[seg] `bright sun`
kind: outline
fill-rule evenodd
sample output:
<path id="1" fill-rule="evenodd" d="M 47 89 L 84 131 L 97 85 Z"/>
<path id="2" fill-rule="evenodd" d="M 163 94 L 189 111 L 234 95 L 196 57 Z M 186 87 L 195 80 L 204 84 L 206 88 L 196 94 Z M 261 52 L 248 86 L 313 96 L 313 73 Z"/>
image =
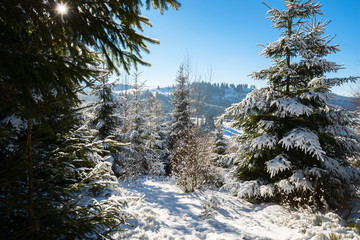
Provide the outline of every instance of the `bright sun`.
<path id="1" fill-rule="evenodd" d="M 57 4 L 57 8 L 56 8 L 58 12 L 62 15 L 66 14 L 68 10 L 67 6 L 65 4 L 59 3 L 61 4 Z"/>

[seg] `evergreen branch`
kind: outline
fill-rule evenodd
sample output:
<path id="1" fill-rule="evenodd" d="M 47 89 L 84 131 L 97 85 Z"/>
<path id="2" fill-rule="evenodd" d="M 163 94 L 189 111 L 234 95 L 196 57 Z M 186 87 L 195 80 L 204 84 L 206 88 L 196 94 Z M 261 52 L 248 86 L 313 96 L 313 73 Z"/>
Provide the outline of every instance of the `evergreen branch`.
<path id="1" fill-rule="evenodd" d="M 270 9 L 274 9 L 272 8 L 264 2 L 262 0 L 261 4 L 262 3 Z"/>

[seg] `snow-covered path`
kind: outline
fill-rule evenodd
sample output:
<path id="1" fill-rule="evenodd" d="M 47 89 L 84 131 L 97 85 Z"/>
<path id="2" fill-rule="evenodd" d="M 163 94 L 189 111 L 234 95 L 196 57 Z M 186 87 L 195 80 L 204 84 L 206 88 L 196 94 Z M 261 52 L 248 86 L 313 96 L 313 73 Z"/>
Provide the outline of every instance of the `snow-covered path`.
<path id="1" fill-rule="evenodd" d="M 149 179 L 144 180 L 134 185 L 128 185 L 122 184 L 122 188 L 127 191 L 126 195 L 141 196 L 143 201 L 129 203 L 130 207 L 142 214 L 139 220 L 131 220 L 130 223 L 137 227 L 125 234 L 124 238 L 141 239 L 251 239 L 292 239 L 296 237 L 301 237 L 297 230 L 290 230 L 284 226 L 280 226 L 278 222 L 278 215 L 286 215 L 285 209 L 276 205 L 253 205 L 246 202 L 240 202 L 231 196 L 223 192 L 207 190 L 200 191 L 193 193 L 184 193 L 176 187 L 173 180 L 161 181 L 154 181 Z M 203 210 L 202 204 L 206 201 L 209 196 L 218 200 L 218 208 L 214 217 L 203 219 L 200 216 Z"/>
<path id="2" fill-rule="evenodd" d="M 338 232 L 348 239 L 360 239 L 354 232 L 350 232 L 343 227 L 340 222 L 334 223 L 336 216 L 322 216 L 320 223 L 316 222 L 317 216 L 296 212 L 275 204 L 254 205 L 244 201 L 240 201 L 225 192 L 214 190 L 203 190 L 192 193 L 184 193 L 175 186 L 175 180 L 167 179 L 163 181 L 146 178 L 131 184 L 120 183 L 124 195 L 131 196 L 135 199 L 129 202 L 128 211 L 132 212 L 136 220 L 128 220 L 132 227 L 121 233 L 121 239 L 182 239 L 186 240 L 205 239 L 215 240 L 226 239 L 230 240 L 251 239 L 272 239 L 276 240 L 291 239 L 326 239 L 329 234 Z M 218 208 L 212 211 L 216 214 L 206 219 L 200 218 L 204 211 L 203 204 L 209 203 L 209 199 L 216 199 Z"/>

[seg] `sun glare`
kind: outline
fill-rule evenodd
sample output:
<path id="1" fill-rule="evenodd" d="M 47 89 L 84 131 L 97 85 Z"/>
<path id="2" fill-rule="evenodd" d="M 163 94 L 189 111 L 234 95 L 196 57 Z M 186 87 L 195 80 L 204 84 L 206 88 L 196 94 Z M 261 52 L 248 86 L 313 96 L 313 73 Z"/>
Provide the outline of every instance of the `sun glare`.
<path id="1" fill-rule="evenodd" d="M 57 8 L 56 8 L 58 12 L 62 15 L 66 14 L 68 10 L 67 6 L 65 4 L 59 3 L 61 4 L 57 4 Z"/>

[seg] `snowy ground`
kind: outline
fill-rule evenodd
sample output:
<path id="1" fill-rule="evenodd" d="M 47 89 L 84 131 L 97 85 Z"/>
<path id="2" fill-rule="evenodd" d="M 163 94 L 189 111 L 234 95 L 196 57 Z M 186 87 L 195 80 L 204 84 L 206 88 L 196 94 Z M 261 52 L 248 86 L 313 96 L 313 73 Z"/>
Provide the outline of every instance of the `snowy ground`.
<path id="1" fill-rule="evenodd" d="M 295 211 L 288 208 L 273 204 L 256 205 L 243 201 L 239 201 L 224 191 L 206 189 L 192 193 L 184 193 L 175 185 L 175 181 L 171 179 L 159 180 L 145 178 L 131 184 L 120 183 L 123 193 L 130 197 L 128 209 L 136 218 L 128 221 L 133 226 L 128 228 L 117 237 L 121 239 L 182 239 L 186 240 L 199 239 L 227 239 L 231 240 L 244 239 L 329 239 L 360 239 L 360 235 L 350 228 L 346 227 L 346 223 L 335 214 L 329 213 L 325 215 Z M 207 212 L 208 218 L 202 217 Z M 207 209 L 206 204 L 211 207 Z"/>

